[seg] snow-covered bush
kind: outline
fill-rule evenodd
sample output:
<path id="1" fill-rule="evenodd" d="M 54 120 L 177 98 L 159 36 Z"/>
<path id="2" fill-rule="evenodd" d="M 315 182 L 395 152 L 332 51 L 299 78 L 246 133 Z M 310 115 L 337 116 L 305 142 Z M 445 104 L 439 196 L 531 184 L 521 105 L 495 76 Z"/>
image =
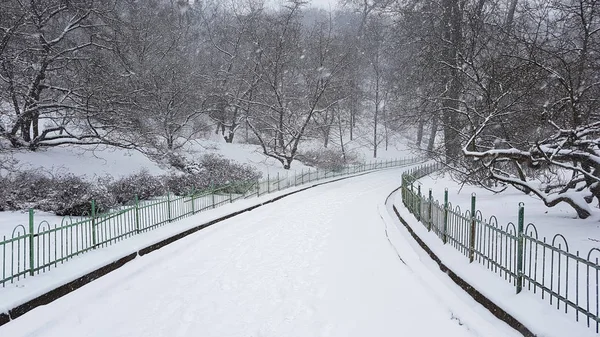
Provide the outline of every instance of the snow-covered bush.
<path id="1" fill-rule="evenodd" d="M 91 215 L 91 201 L 95 200 L 97 213 L 105 212 L 116 206 L 130 204 L 137 195 L 140 200 L 166 195 L 168 191 L 177 195 L 189 195 L 193 190 L 198 191 L 214 188 L 226 193 L 242 193 L 255 181 L 260 178 L 261 174 L 248 165 L 241 165 L 214 155 L 206 155 L 197 163 L 188 161 L 184 164 L 191 170 L 182 173 L 162 176 L 154 176 L 143 170 L 132 175 L 115 180 L 108 176 L 89 180 L 70 174 L 53 174 L 42 171 L 20 171 L 0 176 L 0 211 L 35 209 L 54 213 L 58 215 L 69 215 L 74 216 Z"/>
<path id="2" fill-rule="evenodd" d="M 98 212 L 116 205 L 112 195 L 104 189 L 102 183 L 85 181 L 81 178 L 71 174 L 53 175 L 40 171 L 20 171 L 7 176 L 0 179 L 3 188 L 0 193 L 0 210 L 23 210 L 31 208 L 54 213 L 58 215 L 89 215 L 91 211 L 91 200 L 96 200 Z"/>
<path id="3" fill-rule="evenodd" d="M 116 202 L 112 193 L 108 193 L 102 179 L 92 182 L 84 180 L 80 177 L 70 174 L 54 178 L 56 186 L 48 192 L 48 198 L 37 204 L 35 208 L 56 213 L 58 215 L 69 215 L 74 216 L 91 215 L 91 201 L 94 200 L 96 205 L 96 213 L 100 213 L 109 209 L 115 206 Z"/>
<path id="4" fill-rule="evenodd" d="M 181 196 L 188 195 L 195 191 L 199 189 L 196 187 L 197 183 L 194 174 L 187 174 L 176 174 L 172 175 L 164 176 L 163 180 L 168 190 L 176 195 Z"/>
<path id="5" fill-rule="evenodd" d="M 24 209 L 34 207 L 39 203 L 49 198 L 49 191 L 56 187 L 56 178 L 39 171 L 28 170 L 28 171 L 13 172 L 5 177 L 3 186 L 8 190 L 5 194 L 5 204 L 9 210 Z"/>
<path id="6" fill-rule="evenodd" d="M 337 150 L 329 149 L 325 148 L 327 149 L 310 150 L 303 152 L 297 156 L 297 159 L 301 161 L 306 165 L 318 168 L 319 169 L 330 170 L 334 171 L 341 170 L 344 166 L 354 162 L 356 162 L 356 157 L 352 155 L 346 154 L 346 158 Z"/>
<path id="7" fill-rule="evenodd" d="M 234 182 L 241 182 L 254 181 L 261 178 L 262 174 L 250 166 L 236 163 L 236 162 L 223 158 L 213 154 L 210 154 L 203 157 L 200 162 L 201 170 L 200 174 L 205 177 L 207 186 L 221 186 L 230 184 Z"/>
<path id="8" fill-rule="evenodd" d="M 160 177 L 153 176 L 147 170 L 141 170 L 139 172 L 129 176 L 118 179 L 111 183 L 108 190 L 112 193 L 117 203 L 123 205 L 130 203 L 134 200 L 136 195 L 140 200 L 144 200 L 159 196 L 165 195 L 167 192 L 165 185 Z"/>
<path id="9" fill-rule="evenodd" d="M 12 209 L 9 204 L 9 198 L 11 194 L 11 190 L 10 181 L 7 177 L 0 175 L 0 184 L 3 188 L 0 188 L 0 211 L 6 211 Z"/>
<path id="10" fill-rule="evenodd" d="M 185 195 L 189 194 L 193 191 L 199 191 L 219 187 L 221 192 L 242 193 L 248 188 L 249 182 L 253 182 L 261 178 L 262 174 L 250 166 L 240 164 L 213 154 L 209 154 L 202 157 L 199 162 L 194 162 L 188 161 L 185 166 L 187 171 L 181 175 L 172 175 L 164 178 L 165 183 L 169 190 L 177 195 Z"/>

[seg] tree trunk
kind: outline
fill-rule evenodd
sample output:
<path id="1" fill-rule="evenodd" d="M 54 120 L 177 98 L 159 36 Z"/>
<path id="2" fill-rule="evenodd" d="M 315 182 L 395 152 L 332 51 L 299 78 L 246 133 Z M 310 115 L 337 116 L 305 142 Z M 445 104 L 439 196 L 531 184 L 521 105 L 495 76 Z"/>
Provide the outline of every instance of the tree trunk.
<path id="1" fill-rule="evenodd" d="M 386 110 L 387 104 L 387 94 L 385 97 L 384 104 L 385 104 L 382 110 L 383 116 L 384 133 L 385 145 L 385 149 L 386 153 L 388 151 L 389 143 L 389 130 L 387 108 Z"/>
<path id="2" fill-rule="evenodd" d="M 31 122 L 32 122 L 30 118 L 26 118 L 22 123 L 21 126 L 21 131 L 22 139 L 26 142 L 30 142 L 31 140 L 31 131 L 30 133 L 31 127 Z"/>
<path id="3" fill-rule="evenodd" d="M 353 136 L 354 120 L 354 114 L 353 109 L 351 109 L 350 120 L 350 135 L 349 133 L 350 140 L 353 140 Z"/>
<path id="4" fill-rule="evenodd" d="M 39 112 L 37 112 L 33 114 L 32 122 L 33 134 L 33 139 L 37 139 L 39 135 Z"/>
<path id="5" fill-rule="evenodd" d="M 376 80 L 375 94 L 375 100 L 374 121 L 373 146 L 374 146 L 373 158 L 377 158 L 377 146 L 378 148 L 377 139 L 378 120 L 379 108 L 379 81 L 380 83 L 379 73 L 376 68 L 375 75 L 376 77 L 375 82 Z"/>
<path id="6" fill-rule="evenodd" d="M 509 9 L 507 16 L 507 18 L 505 24 L 506 30 L 509 31 L 511 30 L 514 19 L 514 15 L 518 1 L 519 0 L 512 0 L 510 4 Z"/>
<path id="7" fill-rule="evenodd" d="M 456 161 L 460 153 L 459 120 L 457 111 L 459 107 L 458 101 L 460 97 L 460 82 L 459 73 L 457 69 L 459 65 L 457 59 L 458 52 L 462 38 L 462 14 L 459 7 L 458 0 L 443 0 L 444 12 L 444 26 L 449 28 L 444 31 L 444 39 L 447 44 L 444 51 L 443 60 L 447 66 L 445 81 L 447 88 L 442 101 L 443 111 L 442 119 L 444 124 L 443 128 L 444 134 L 444 143 L 446 160 L 451 163 Z"/>
<path id="8" fill-rule="evenodd" d="M 323 130 L 324 144 L 324 148 L 328 147 L 331 129 L 331 124 L 333 123 L 335 114 L 331 112 L 331 122 L 329 119 L 329 112 L 326 111 L 325 114 Z"/>
<path id="9" fill-rule="evenodd" d="M 376 158 L 377 158 L 377 146 L 378 148 L 377 140 L 377 136 L 378 116 L 378 104 L 376 104 L 374 116 L 374 124 L 373 143 L 374 149 L 373 153 L 373 157 Z M 376 97 L 379 95 L 378 94 L 378 93 L 376 93 Z M 377 98 L 376 98 L 376 102 L 377 102 Z"/>
<path id="10" fill-rule="evenodd" d="M 435 139 L 437 134 L 438 128 L 438 120 L 439 118 L 437 113 L 433 115 L 432 122 L 429 140 L 428 144 L 427 149 L 428 152 L 432 152 L 434 150 L 435 144 Z"/>
<path id="11" fill-rule="evenodd" d="M 228 143 L 233 143 L 234 136 L 234 132 L 231 130 L 230 129 L 228 133 L 224 138 L 227 144 Z M 231 128 L 233 128 L 232 126 Z"/>
<path id="12" fill-rule="evenodd" d="M 417 134 L 416 141 L 416 145 L 419 149 L 421 146 L 421 145 L 423 137 L 423 133 L 424 129 L 425 121 L 423 118 L 420 118 L 418 122 Z"/>
<path id="13" fill-rule="evenodd" d="M 343 132 L 341 118 L 338 114 L 338 124 L 339 130 L 340 144 L 341 148 L 342 156 L 344 163 L 346 163 L 346 155 L 343 137 Z"/>
<path id="14" fill-rule="evenodd" d="M 280 149 L 283 151 L 285 146 L 283 134 L 284 122 L 284 114 L 285 113 L 281 112 L 279 114 L 279 120 L 277 134 L 277 140 L 279 144 Z"/>

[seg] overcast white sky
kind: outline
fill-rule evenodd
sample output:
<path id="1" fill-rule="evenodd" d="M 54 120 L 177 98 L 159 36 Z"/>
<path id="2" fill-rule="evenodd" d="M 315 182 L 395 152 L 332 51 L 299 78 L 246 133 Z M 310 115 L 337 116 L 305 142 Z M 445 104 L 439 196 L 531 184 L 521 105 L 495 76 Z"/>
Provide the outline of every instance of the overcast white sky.
<path id="1" fill-rule="evenodd" d="M 312 6 L 317 7 L 319 7 L 325 9 L 335 8 L 337 6 L 338 0 L 309 0 Z M 267 3 L 277 4 L 281 4 L 284 0 L 268 0 Z"/>
<path id="2" fill-rule="evenodd" d="M 338 1 L 336 0 L 313 0 L 309 1 L 311 2 L 313 6 L 318 7 L 324 8 L 326 9 L 333 8 L 338 5 L 337 4 Z"/>

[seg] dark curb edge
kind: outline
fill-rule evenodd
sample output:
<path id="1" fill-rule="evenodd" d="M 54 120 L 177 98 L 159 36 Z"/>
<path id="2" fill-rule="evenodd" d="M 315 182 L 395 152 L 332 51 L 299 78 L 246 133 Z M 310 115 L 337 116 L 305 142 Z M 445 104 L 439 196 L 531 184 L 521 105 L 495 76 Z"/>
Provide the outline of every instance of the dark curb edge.
<path id="1" fill-rule="evenodd" d="M 393 205 L 393 209 L 399 220 L 406 228 L 413 238 L 421 247 L 438 265 L 441 271 L 445 273 L 459 286 L 475 300 L 488 310 L 495 316 L 506 323 L 525 337 L 535 337 L 536 335 L 518 320 L 480 292 L 443 263 L 440 259 L 420 238 L 400 215 L 395 205 Z"/>
<path id="2" fill-rule="evenodd" d="M 361 176 L 382 170 L 384 169 L 375 169 L 370 171 L 361 173 L 311 185 L 292 192 L 287 193 L 266 201 L 226 215 L 203 224 L 192 228 L 161 241 L 141 249 L 137 252 L 128 255 L 82 276 L 75 280 L 58 287 L 10 310 L 6 313 L 0 313 L 0 326 L 6 324 L 32 310 L 39 306 L 48 304 L 119 268 L 138 257 L 148 254 L 196 232 L 215 224 L 265 205 L 269 204 L 284 198 L 315 187 L 343 180 Z"/>
<path id="3" fill-rule="evenodd" d="M 5 324 L 9 322 L 10 320 L 10 318 L 8 314 L 4 313 L 0 313 L 0 326 Z"/>

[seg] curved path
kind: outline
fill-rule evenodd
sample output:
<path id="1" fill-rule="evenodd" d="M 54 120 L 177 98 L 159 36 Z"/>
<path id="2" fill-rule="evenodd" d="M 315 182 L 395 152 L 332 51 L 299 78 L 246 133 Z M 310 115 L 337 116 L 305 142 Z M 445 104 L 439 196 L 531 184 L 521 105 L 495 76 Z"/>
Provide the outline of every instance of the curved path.
<path id="1" fill-rule="evenodd" d="M 401 169 L 394 169 L 325 185 L 294 195 L 215 225 L 141 258 L 46 306 L 40 307 L 0 328 L 0 336 L 61 336 L 141 336 L 377 336 L 505 336 L 491 331 L 478 332 L 476 327 L 467 327 L 453 315 L 451 307 L 444 303 L 405 266 L 387 240 L 379 210 L 384 199 L 400 182 Z"/>

